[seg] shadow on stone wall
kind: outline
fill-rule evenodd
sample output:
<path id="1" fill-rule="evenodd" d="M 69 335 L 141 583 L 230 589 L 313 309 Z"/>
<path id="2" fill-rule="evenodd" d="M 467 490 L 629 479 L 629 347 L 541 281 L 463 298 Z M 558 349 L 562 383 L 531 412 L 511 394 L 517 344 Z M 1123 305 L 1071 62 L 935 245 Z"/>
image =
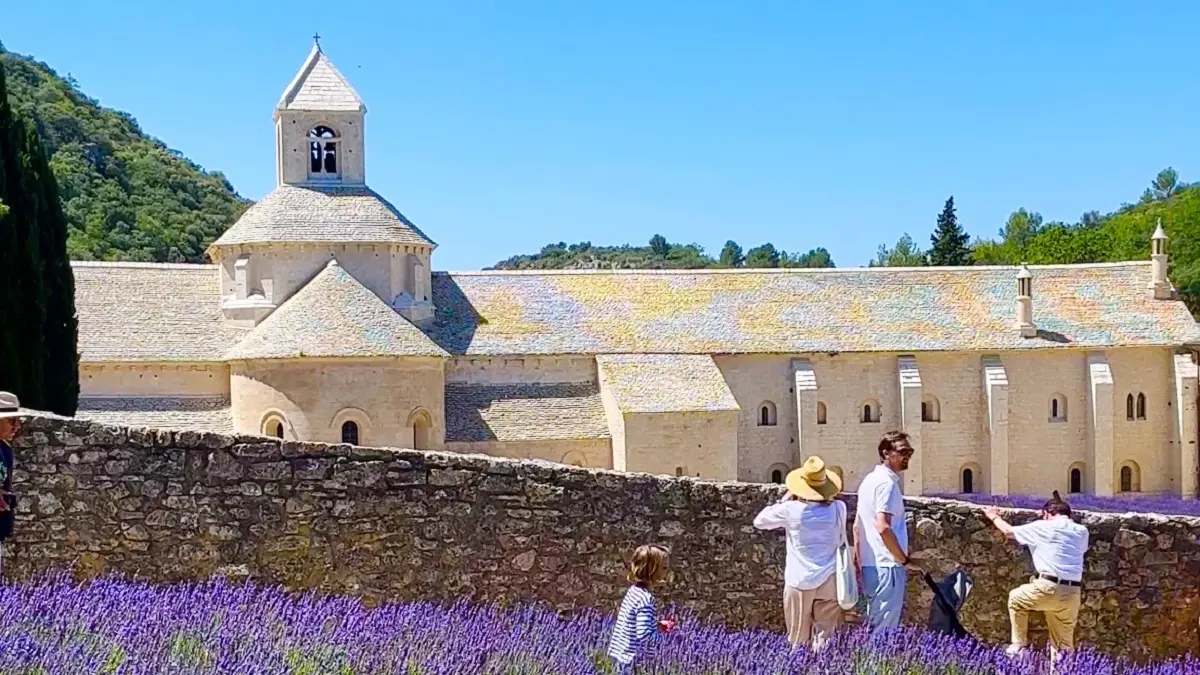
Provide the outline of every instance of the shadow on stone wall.
<path id="1" fill-rule="evenodd" d="M 82 578 L 110 571 L 164 582 L 219 575 L 364 597 L 369 601 L 469 597 L 479 601 L 543 600 L 564 611 L 587 605 L 613 612 L 624 590 L 623 559 L 638 544 L 661 541 L 672 549 L 673 581 L 661 596 L 731 626 L 762 626 L 781 631 L 783 536 L 756 531 L 751 524 L 757 511 L 780 495 L 781 486 L 669 478 L 473 456 L 275 441 L 266 438 L 106 427 L 56 418 L 32 419 L 17 442 L 17 489 L 23 496 L 17 536 L 6 549 L 5 575 L 18 580 L 70 565 Z M 1082 514 L 1092 536 L 1078 639 L 1113 653 L 1139 658 L 1178 654 L 1195 647 L 1200 606 L 1200 518 Z M 977 507 L 942 500 L 909 499 L 913 557 L 937 578 L 961 565 L 978 583 L 962 618 L 969 630 L 996 643 L 1008 640 L 1007 591 L 1032 573 L 1027 553 L 983 525 Z M 928 614 L 929 592 L 913 573 L 904 620 L 922 625 Z M 1034 518 L 1030 511 L 1007 514 L 1017 524 Z"/>

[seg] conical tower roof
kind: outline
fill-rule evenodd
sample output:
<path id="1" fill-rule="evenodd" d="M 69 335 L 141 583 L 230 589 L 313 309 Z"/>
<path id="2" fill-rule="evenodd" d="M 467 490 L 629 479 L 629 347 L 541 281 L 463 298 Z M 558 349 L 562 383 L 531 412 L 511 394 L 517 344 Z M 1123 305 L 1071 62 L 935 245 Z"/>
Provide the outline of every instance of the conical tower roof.
<path id="1" fill-rule="evenodd" d="M 225 356 L 226 360 L 287 359 L 303 358 L 413 356 L 444 357 L 448 354 L 416 327 L 397 313 L 344 269 L 332 260 L 316 277 L 254 329 Z"/>
<path id="2" fill-rule="evenodd" d="M 277 110 L 307 110 L 331 112 L 358 111 L 365 113 L 367 108 L 360 96 L 325 55 L 316 43 L 299 71 L 283 94 L 277 106 Z"/>

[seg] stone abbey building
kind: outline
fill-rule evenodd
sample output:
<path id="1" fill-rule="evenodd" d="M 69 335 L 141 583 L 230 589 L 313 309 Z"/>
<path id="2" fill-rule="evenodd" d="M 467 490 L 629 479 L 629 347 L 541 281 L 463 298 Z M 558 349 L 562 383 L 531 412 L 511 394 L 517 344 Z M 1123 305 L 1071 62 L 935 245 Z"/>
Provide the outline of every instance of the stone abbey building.
<path id="1" fill-rule="evenodd" d="M 435 243 L 365 182 L 365 103 L 316 46 L 274 110 L 277 186 L 211 245 L 211 265 L 75 263 L 81 356 L 81 417 L 124 424 L 221 431 L 305 440 L 483 453 L 661 474 L 774 482 L 815 452 L 841 471 L 851 490 L 876 461 L 877 437 L 888 428 L 905 429 L 919 451 L 904 479 L 906 493 L 1164 492 L 1197 495 L 1197 368 L 1192 345 L 1200 344 L 1200 330 L 1167 279 L 1166 236 L 1156 231 L 1148 261 L 1071 266 L 663 271 L 432 272 Z"/>

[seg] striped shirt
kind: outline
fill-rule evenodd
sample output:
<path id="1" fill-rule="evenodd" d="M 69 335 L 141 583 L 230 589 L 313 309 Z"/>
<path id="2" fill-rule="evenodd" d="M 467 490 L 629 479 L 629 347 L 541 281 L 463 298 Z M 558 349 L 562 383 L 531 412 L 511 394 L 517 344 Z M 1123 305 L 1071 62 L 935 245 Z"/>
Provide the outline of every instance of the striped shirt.
<path id="1" fill-rule="evenodd" d="M 613 660 L 623 664 L 630 664 L 643 650 L 647 643 L 656 634 L 657 622 L 653 596 L 644 588 L 634 585 L 629 588 L 621 604 L 613 630 L 608 653 Z"/>

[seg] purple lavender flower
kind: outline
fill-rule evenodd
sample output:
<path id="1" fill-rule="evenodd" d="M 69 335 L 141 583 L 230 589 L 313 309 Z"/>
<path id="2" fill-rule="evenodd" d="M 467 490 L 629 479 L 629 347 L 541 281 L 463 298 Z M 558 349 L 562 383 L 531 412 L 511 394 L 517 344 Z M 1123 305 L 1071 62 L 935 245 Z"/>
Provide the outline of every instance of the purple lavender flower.
<path id="1" fill-rule="evenodd" d="M 587 675 L 611 672 L 605 652 L 613 617 L 586 609 L 566 618 L 538 606 L 502 608 L 467 604 L 400 603 L 369 609 L 351 598 L 287 594 L 279 588 L 232 584 L 218 580 L 162 587 L 110 578 L 78 586 L 61 576 L 21 586 L 0 586 L 0 673 L 31 675 L 148 675 L 160 673 L 266 675 Z M 805 649 L 792 651 L 782 634 L 763 630 L 731 631 L 679 612 L 679 630 L 665 637 L 638 669 L 647 674 L 853 675 L 889 672 L 916 675 L 1041 675 L 1048 672 L 1044 653 L 1009 661 L 997 647 L 906 629 L 873 641 L 862 629 L 846 628 L 817 656 Z M 1062 675 L 1200 675 L 1200 660 L 1191 657 L 1160 664 L 1132 665 L 1086 651 L 1065 658 L 1056 671 Z"/>

